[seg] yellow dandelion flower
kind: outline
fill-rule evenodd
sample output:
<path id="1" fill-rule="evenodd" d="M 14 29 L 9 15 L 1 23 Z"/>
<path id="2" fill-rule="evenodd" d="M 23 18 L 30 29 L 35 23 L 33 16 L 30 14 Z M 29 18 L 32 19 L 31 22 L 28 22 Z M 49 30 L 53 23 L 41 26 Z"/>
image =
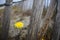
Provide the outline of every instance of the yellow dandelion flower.
<path id="1" fill-rule="evenodd" d="M 20 22 L 16 22 L 14 25 L 15 27 L 20 29 L 23 28 L 24 24 L 24 23 L 19 21 Z"/>

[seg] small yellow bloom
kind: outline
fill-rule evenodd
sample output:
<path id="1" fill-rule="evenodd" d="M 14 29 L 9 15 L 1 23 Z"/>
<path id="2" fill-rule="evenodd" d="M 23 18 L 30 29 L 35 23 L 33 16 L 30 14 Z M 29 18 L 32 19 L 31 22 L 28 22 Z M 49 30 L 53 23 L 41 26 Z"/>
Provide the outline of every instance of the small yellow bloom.
<path id="1" fill-rule="evenodd" d="M 24 24 L 24 23 L 19 21 L 20 22 L 16 22 L 14 25 L 15 27 L 20 29 L 23 28 Z"/>
<path id="2" fill-rule="evenodd" d="M 42 40 L 44 40 L 43 37 Z"/>

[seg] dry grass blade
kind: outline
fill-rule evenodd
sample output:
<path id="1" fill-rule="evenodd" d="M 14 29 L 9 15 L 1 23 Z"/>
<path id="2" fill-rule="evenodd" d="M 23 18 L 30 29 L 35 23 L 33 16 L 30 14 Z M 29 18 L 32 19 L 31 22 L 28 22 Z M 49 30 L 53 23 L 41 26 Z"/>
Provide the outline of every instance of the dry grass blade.
<path id="1" fill-rule="evenodd" d="M 40 31 L 40 37 L 44 36 L 49 26 L 49 23 L 51 21 L 51 19 L 53 17 L 54 13 L 53 13 L 55 9 L 57 4 L 54 3 L 53 4 L 50 4 L 50 7 L 48 8 L 46 15 L 43 21 L 45 21 L 43 22 L 44 23 Z M 51 10 L 51 9 L 53 9 Z M 55 5 L 54 4 L 55 4 Z M 52 6 L 53 5 L 53 6 Z"/>

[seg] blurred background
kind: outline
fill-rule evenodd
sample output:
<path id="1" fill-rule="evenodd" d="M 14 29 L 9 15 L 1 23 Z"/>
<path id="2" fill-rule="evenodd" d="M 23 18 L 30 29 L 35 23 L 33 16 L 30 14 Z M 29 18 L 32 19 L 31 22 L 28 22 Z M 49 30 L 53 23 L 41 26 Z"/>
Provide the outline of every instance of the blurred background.
<path id="1" fill-rule="evenodd" d="M 56 6 L 57 2 L 54 0 L 0 0 L 0 39 L 3 40 L 52 40 L 52 36 L 54 24 L 55 19 L 56 15 L 56 11 L 57 5 Z M 14 24 L 17 22 L 19 22 L 20 21 L 24 23 L 23 29 L 22 27 L 21 29 L 15 28 Z"/>

